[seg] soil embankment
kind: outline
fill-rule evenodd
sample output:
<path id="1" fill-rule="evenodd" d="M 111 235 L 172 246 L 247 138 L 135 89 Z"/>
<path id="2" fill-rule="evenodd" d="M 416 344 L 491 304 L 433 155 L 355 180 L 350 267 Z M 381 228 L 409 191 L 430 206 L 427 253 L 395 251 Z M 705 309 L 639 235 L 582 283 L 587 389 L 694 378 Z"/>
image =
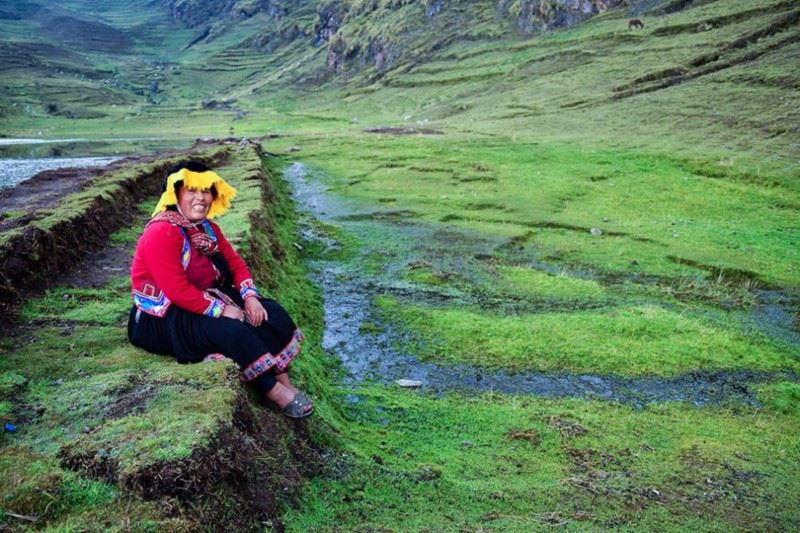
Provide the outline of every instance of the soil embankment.
<path id="1" fill-rule="evenodd" d="M 0 400 L 3 420 L 15 424 L 17 431 L 0 439 L 0 465 L 10 473 L 0 483 L 0 492 L 6 495 L 0 519 L 0 529 L 23 526 L 14 516 L 24 516 L 36 526 L 121 529 L 133 519 L 143 527 L 167 530 L 230 529 L 239 531 L 282 530 L 280 508 L 295 496 L 304 479 L 318 471 L 321 454 L 310 438 L 314 421 L 292 422 L 273 410 L 240 383 L 236 367 L 228 362 L 178 366 L 171 358 L 147 354 L 129 345 L 125 331 L 130 302 L 125 278 L 133 242 L 147 218 L 138 205 L 159 190 L 164 169 L 178 158 L 201 160 L 213 166 L 236 186 L 239 196 L 233 213 L 219 222 L 250 266 L 260 286 L 272 291 L 275 277 L 294 267 L 273 215 L 280 198 L 263 169 L 259 145 L 239 141 L 207 144 L 159 158 L 133 159 L 85 176 L 77 188 L 70 171 L 36 178 L 27 188 L 30 193 L 38 183 L 84 195 L 83 208 L 44 228 L 41 222 L 61 212 L 70 195 L 46 205 L 46 215 L 32 210 L 32 220 L 15 228 L 21 231 L 3 243 L 16 242 L 15 259 L 4 253 L 1 260 L 15 269 L 3 272 L 11 289 L 4 292 L 6 310 L 25 299 L 24 322 L 18 322 L 13 337 L 0 337 Z M 313 362 L 303 362 L 295 374 L 302 383 L 314 371 Z M 300 313 L 295 313 L 307 334 L 313 336 L 314 324 Z M 39 299 L 29 296 L 38 289 L 58 284 Z M 24 277 L 36 271 L 36 283 Z M 45 249 L 51 258 L 36 257 Z M 41 493 L 52 497 L 33 498 Z M 308 390 L 317 398 L 313 385 Z"/>

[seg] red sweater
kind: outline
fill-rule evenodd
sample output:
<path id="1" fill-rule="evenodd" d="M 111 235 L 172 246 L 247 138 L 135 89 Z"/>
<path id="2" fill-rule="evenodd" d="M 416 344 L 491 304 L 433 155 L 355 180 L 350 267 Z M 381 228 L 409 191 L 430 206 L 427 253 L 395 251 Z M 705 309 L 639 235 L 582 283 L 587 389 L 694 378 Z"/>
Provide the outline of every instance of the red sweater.
<path id="1" fill-rule="evenodd" d="M 205 291 L 216 283 L 218 273 L 211 260 L 194 249 L 182 228 L 165 221 L 157 221 L 148 225 L 138 241 L 131 268 L 132 293 L 135 305 L 144 312 L 156 316 L 163 316 L 172 303 L 190 312 L 215 317 L 220 317 L 226 303 Z M 218 249 L 227 263 L 232 275 L 234 284 L 239 290 L 243 298 L 258 295 L 248 268 L 224 236 L 218 226 L 212 222 L 206 222 L 205 232 L 217 241 Z"/>

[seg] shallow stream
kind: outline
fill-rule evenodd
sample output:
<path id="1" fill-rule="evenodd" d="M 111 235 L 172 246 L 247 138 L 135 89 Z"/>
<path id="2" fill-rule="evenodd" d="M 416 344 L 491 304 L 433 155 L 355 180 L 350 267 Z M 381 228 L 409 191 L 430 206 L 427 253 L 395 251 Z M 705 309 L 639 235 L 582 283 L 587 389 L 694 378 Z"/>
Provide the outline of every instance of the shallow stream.
<path id="1" fill-rule="evenodd" d="M 0 159 L 0 191 L 11 188 L 43 171 L 64 168 L 78 168 L 101 167 L 120 159 L 119 157 L 81 157 L 77 158 L 50 158 L 28 159 Z"/>
<path id="2" fill-rule="evenodd" d="M 528 394 L 546 397 L 581 397 L 623 402 L 639 407 L 652 402 L 683 401 L 698 405 L 732 402 L 758 405 L 749 385 L 781 377 L 796 380 L 798 376 L 786 376 L 742 370 L 733 372 L 693 372 L 671 378 L 646 377 L 636 378 L 587 374 L 529 372 L 512 373 L 460 364 L 441 365 L 420 360 L 412 354 L 398 352 L 396 339 L 402 339 L 405 332 L 393 331 L 385 324 L 375 327 L 370 311 L 373 295 L 390 293 L 434 303 L 444 301 L 454 304 L 469 301 L 471 296 L 451 287 L 433 290 L 404 281 L 400 275 L 410 262 L 433 264 L 442 270 L 466 273 L 473 278 L 481 275 L 480 257 L 494 251 L 502 242 L 451 228 L 435 228 L 417 223 L 401 212 L 365 212 L 363 207 L 350 200 L 336 196 L 325 190 L 324 177 L 301 163 L 293 163 L 284 172 L 284 178 L 292 185 L 294 197 L 301 212 L 322 223 L 341 228 L 368 244 L 348 261 L 323 259 L 313 261 L 316 279 L 323 291 L 325 320 L 323 347 L 328 353 L 340 359 L 346 372 L 345 382 L 352 384 L 365 380 L 388 384 L 403 379 L 419 381 L 423 390 L 439 393 L 452 390 Z M 754 312 L 754 321 L 761 323 L 789 342 L 795 341 L 783 333 L 787 313 L 779 302 L 782 293 L 774 295 Z M 335 247 L 336 241 L 314 230 L 314 224 L 307 224 L 305 238 L 320 241 L 324 246 Z M 377 253 L 385 260 L 380 272 L 369 266 L 368 255 Z"/>

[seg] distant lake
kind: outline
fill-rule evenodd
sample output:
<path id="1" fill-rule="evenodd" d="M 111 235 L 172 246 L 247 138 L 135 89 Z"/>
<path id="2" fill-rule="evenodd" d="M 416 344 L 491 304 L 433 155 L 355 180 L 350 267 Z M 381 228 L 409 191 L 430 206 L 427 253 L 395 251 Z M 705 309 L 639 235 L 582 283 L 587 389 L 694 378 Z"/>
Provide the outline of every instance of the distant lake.
<path id="1" fill-rule="evenodd" d="M 153 153 L 189 147 L 195 139 L 137 138 L 127 138 L 91 140 L 77 138 L 63 139 L 17 138 L 0 138 L 0 191 L 13 187 L 40 172 L 58 168 L 83 168 L 97 166 L 104 166 L 123 157 Z"/>

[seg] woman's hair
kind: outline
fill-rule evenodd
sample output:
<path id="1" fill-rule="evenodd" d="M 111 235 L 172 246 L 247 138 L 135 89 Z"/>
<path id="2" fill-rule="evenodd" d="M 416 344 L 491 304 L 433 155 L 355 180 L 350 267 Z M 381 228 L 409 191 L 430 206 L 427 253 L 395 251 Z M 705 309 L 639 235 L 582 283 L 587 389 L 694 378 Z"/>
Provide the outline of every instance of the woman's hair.
<path id="1" fill-rule="evenodd" d="M 163 179 L 162 192 L 166 191 L 169 176 L 183 169 L 186 169 L 193 172 L 206 172 L 212 170 L 203 163 L 195 160 L 186 160 L 170 166 L 166 171 Z M 175 182 L 174 187 L 176 198 L 183 183 L 182 180 Z M 213 198 L 217 198 L 217 193 L 216 188 L 212 185 L 211 190 Z"/>

